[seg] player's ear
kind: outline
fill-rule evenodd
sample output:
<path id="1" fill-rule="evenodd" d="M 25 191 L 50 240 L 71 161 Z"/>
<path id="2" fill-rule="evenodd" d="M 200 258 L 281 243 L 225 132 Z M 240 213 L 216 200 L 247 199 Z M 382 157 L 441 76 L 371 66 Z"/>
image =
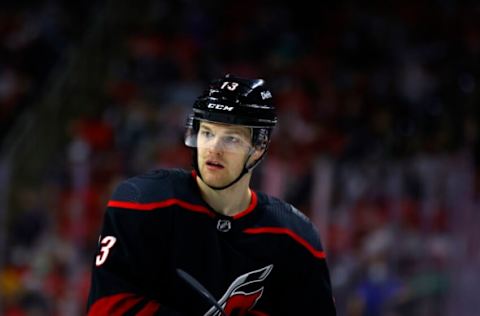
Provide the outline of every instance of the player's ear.
<path id="1" fill-rule="evenodd" d="M 262 149 L 256 148 L 251 156 L 250 161 L 251 162 L 253 162 L 257 160 L 262 156 L 265 151 L 265 149 Z"/>

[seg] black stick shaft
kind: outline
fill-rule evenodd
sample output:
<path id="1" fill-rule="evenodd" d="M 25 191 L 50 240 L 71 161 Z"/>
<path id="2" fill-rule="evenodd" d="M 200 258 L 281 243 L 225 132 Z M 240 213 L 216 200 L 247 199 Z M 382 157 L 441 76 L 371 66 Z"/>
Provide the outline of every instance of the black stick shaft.
<path id="1" fill-rule="evenodd" d="M 223 316 L 228 316 L 223 309 L 218 303 L 211 293 L 199 282 L 193 277 L 189 274 L 181 269 L 176 269 L 179 276 L 194 289 L 204 297 L 218 309 Z"/>

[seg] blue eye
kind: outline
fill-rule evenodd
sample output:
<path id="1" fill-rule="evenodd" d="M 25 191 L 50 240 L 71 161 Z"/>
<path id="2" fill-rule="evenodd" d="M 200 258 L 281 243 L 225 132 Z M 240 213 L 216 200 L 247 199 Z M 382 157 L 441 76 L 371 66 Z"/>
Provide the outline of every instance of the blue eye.
<path id="1" fill-rule="evenodd" d="M 236 137 L 231 136 L 227 136 L 225 137 L 224 138 L 224 142 L 227 144 L 236 144 L 240 142 L 240 140 Z"/>

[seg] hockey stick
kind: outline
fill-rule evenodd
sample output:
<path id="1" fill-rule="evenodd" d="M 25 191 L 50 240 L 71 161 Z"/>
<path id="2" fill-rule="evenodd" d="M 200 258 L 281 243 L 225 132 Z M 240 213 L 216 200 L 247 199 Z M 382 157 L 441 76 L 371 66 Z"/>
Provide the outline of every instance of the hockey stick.
<path id="1" fill-rule="evenodd" d="M 197 292 L 201 294 L 204 298 L 206 298 L 208 302 L 214 305 L 223 316 L 228 316 L 223 309 L 218 303 L 211 293 L 199 282 L 193 277 L 189 274 L 181 269 L 176 269 L 178 275 L 187 283 Z"/>

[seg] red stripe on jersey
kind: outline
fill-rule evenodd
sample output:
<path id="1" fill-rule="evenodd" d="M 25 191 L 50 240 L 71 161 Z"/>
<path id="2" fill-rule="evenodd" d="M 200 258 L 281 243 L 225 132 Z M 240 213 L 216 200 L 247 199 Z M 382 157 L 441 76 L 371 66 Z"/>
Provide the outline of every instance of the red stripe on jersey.
<path id="1" fill-rule="evenodd" d="M 119 294 L 113 295 L 102 298 L 95 302 L 91 307 L 88 313 L 88 316 L 102 316 L 106 315 L 113 316 L 119 316 L 123 315 L 127 312 L 138 303 L 141 301 L 141 298 L 131 293 L 121 293 Z"/>
<path id="2" fill-rule="evenodd" d="M 241 212 L 233 216 L 233 219 L 237 219 L 243 217 L 252 212 L 255 208 L 257 204 L 257 196 L 256 194 L 252 189 L 251 194 L 251 200 L 249 205 L 248 208 Z"/>
<path id="3" fill-rule="evenodd" d="M 306 248 L 310 252 L 317 258 L 324 259 L 326 256 L 325 252 L 317 250 L 306 241 L 298 235 L 292 231 L 286 228 L 278 227 L 261 227 L 257 228 L 248 228 L 244 230 L 245 233 L 252 234 L 260 234 L 264 233 L 277 234 L 285 234 L 289 236 Z"/>
<path id="4" fill-rule="evenodd" d="M 139 316 L 152 316 L 157 312 L 160 307 L 160 304 L 156 302 L 152 301 L 149 301 L 144 307 L 143 309 L 139 311 L 136 315 Z"/>
<path id="5" fill-rule="evenodd" d="M 158 208 L 163 208 L 168 207 L 173 205 L 177 205 L 185 209 L 196 212 L 201 213 L 214 217 L 214 213 L 207 208 L 203 206 L 189 203 L 178 199 L 167 199 L 167 200 L 155 202 L 147 203 L 130 202 L 111 200 L 107 203 L 108 207 L 115 207 L 135 210 L 144 211 L 151 211 Z"/>

